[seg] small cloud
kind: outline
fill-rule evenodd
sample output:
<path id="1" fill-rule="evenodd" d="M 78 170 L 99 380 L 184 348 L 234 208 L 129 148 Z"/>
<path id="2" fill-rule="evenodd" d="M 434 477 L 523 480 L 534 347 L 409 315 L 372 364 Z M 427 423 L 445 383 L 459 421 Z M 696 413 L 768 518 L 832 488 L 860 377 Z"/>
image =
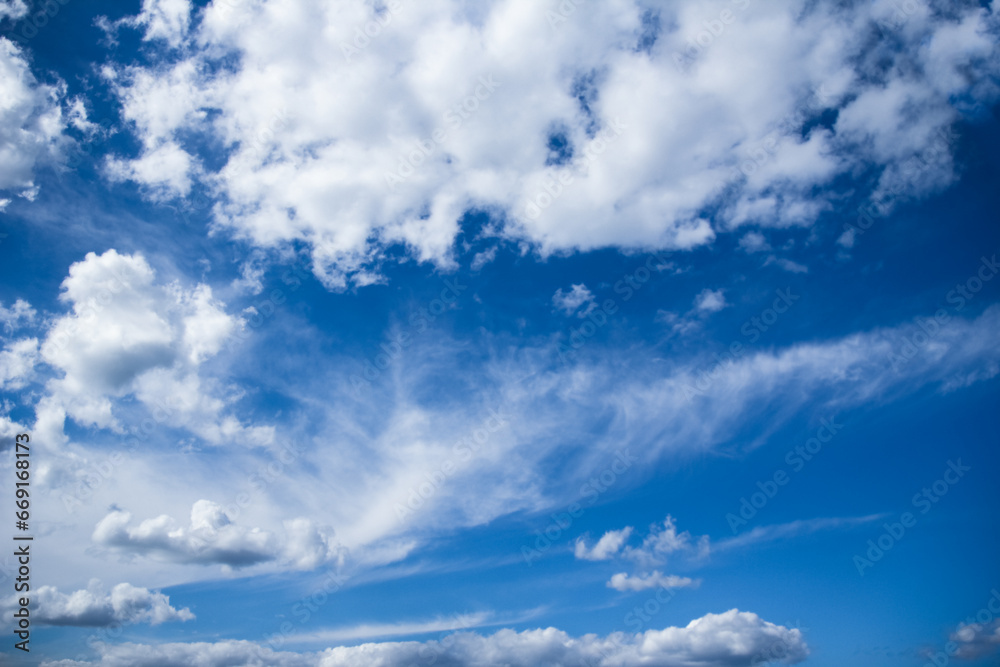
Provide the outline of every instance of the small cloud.
<path id="1" fill-rule="evenodd" d="M 848 228 L 837 240 L 836 243 L 844 248 L 853 248 L 856 238 L 856 229 L 852 228 Z"/>
<path id="2" fill-rule="evenodd" d="M 89 587 L 69 594 L 62 593 L 52 586 L 42 586 L 31 596 L 33 621 L 43 625 L 86 627 L 107 627 L 118 624 L 147 623 L 151 625 L 158 625 L 165 622 L 194 620 L 195 616 L 187 607 L 179 610 L 170 605 L 168 596 L 158 592 L 124 583 L 117 584 L 107 594 L 98 580 L 91 580 Z M 6 611 L 17 609 L 17 595 L 7 598 L 0 606 Z"/>
<path id="3" fill-rule="evenodd" d="M 720 311 L 728 305 L 724 299 L 724 289 L 715 290 L 705 289 L 696 296 L 694 304 L 695 310 L 702 313 L 712 313 Z"/>
<path id="4" fill-rule="evenodd" d="M 747 253 L 754 253 L 758 252 L 769 251 L 771 247 L 762 233 L 754 231 L 751 231 L 742 237 L 739 242 L 740 247 Z"/>
<path id="5" fill-rule="evenodd" d="M 471 265 L 471 271 L 478 271 L 495 259 L 497 252 L 497 246 L 493 246 L 487 250 L 477 253 L 473 258 Z"/>
<path id="6" fill-rule="evenodd" d="M 781 268 L 789 272 L 796 273 L 808 273 L 808 267 L 799 263 L 787 259 L 781 258 L 772 255 L 765 261 L 764 265 L 776 264 Z"/>
<path id="7" fill-rule="evenodd" d="M 562 311 L 568 316 L 576 312 L 579 317 L 585 317 L 596 305 L 594 297 L 584 284 L 572 285 L 570 290 L 565 292 L 561 289 L 557 290 L 554 295 L 552 300 L 555 307 Z M 577 312 L 584 304 L 587 307 Z"/>
<path id="8" fill-rule="evenodd" d="M 633 531 L 632 527 L 626 527 L 620 530 L 606 532 L 594 546 L 588 549 L 583 538 L 579 538 L 576 542 L 574 552 L 576 559 L 595 561 L 607 560 L 618 554 Z"/>
<path id="9" fill-rule="evenodd" d="M 694 580 L 690 578 L 673 575 L 664 575 L 657 570 L 647 574 L 629 578 L 628 574 L 623 572 L 613 575 L 607 583 L 607 587 L 623 592 L 628 591 L 634 592 L 659 587 L 668 589 L 690 587 L 696 587 L 700 584 L 700 580 Z"/>

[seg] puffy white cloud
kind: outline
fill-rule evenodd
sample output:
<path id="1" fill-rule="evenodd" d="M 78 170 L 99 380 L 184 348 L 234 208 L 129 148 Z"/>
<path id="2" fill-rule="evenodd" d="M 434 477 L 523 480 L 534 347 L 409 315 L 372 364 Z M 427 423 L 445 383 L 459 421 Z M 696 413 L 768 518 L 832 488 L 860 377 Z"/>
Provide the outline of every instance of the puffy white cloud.
<path id="1" fill-rule="evenodd" d="M 0 353 L 0 389 L 18 389 L 23 387 L 38 361 L 38 340 L 34 338 L 20 340 L 7 344 Z"/>
<path id="2" fill-rule="evenodd" d="M 686 552 L 694 554 L 702 554 L 707 552 L 709 537 L 704 535 L 696 541 L 688 531 L 678 532 L 675 520 L 672 516 L 668 515 L 662 524 L 652 524 L 649 532 L 639 547 L 629 547 L 625 549 L 623 555 L 644 565 L 658 564 L 666 562 L 668 556 L 678 552 Z"/>
<path id="3" fill-rule="evenodd" d="M 538 665 L 592 665 L 598 667 L 748 667 L 779 655 L 783 664 L 795 664 L 805 659 L 809 652 L 801 631 L 766 622 L 755 614 L 734 609 L 720 614 L 708 614 L 682 627 L 672 627 L 635 634 L 615 633 L 602 638 L 592 634 L 575 638 L 553 627 L 521 632 L 505 629 L 488 636 L 471 633 L 458 633 L 437 641 L 368 643 L 356 646 L 331 648 L 314 654 L 276 653 L 244 640 L 208 643 L 144 645 L 138 644 L 101 645 L 99 662 L 60 661 L 43 663 L 43 667 L 154 667 L 178 667 L 196 664 L 202 667 L 220 667 L 237 664 L 288 667 L 385 667 L 425 662 L 428 656 L 435 656 L 436 663 L 464 667 L 485 667 L 501 664 L 511 667 L 534 667 Z"/>
<path id="4" fill-rule="evenodd" d="M 720 289 L 716 290 L 712 290 L 706 288 L 697 295 L 694 302 L 694 306 L 697 311 L 704 313 L 713 313 L 724 309 L 727 305 L 724 295 L 724 290 Z"/>
<path id="5" fill-rule="evenodd" d="M 71 266 L 59 299 L 71 305 L 72 311 L 54 321 L 41 347 L 41 358 L 62 375 L 48 383 L 49 394 L 39 403 L 39 414 L 53 442 L 62 440 L 62 415 L 68 415 L 80 423 L 121 430 L 114 413 L 114 401 L 127 396 L 134 396 L 150 409 L 164 412 L 168 423 L 184 426 L 211 444 L 239 440 L 252 444 L 267 444 L 274 433 L 269 427 L 245 427 L 225 411 L 225 403 L 198 374 L 199 365 L 216 354 L 237 327 L 237 319 L 226 313 L 223 305 L 214 299 L 211 288 L 202 283 L 188 290 L 176 283 L 157 284 L 153 270 L 142 255 L 123 255 L 112 249 L 99 256 L 93 253 Z"/>
<path id="6" fill-rule="evenodd" d="M 700 582 L 687 577 L 682 577 L 674 575 L 665 575 L 655 570 L 650 573 L 633 577 L 624 572 L 614 574 L 608 582 L 607 586 L 623 592 L 628 591 L 640 591 L 658 587 L 668 589 L 690 587 L 696 587 Z"/>
<path id="7" fill-rule="evenodd" d="M 379 8 L 363 1 L 264 0 L 235 7 L 227 0 L 209 3 L 190 24 L 185 0 L 147 0 L 135 24 L 145 26 L 146 37 L 181 46 L 169 63 L 116 69 L 114 84 L 143 146 L 139 155 L 112 159 L 113 173 L 151 186 L 156 196 L 183 195 L 197 178 L 217 194 L 216 223 L 264 248 L 302 240 L 311 247 L 316 273 L 332 287 L 343 286 L 353 273 L 369 281 L 386 245 L 404 243 L 417 258 L 448 266 L 460 218 L 470 208 L 491 212 L 502 235 L 529 242 L 544 253 L 604 247 L 686 248 L 710 242 L 717 231 L 741 225 L 809 225 L 831 205 L 821 190 L 841 175 L 872 171 L 880 177 L 876 190 L 899 200 L 948 184 L 956 173 L 949 153 L 931 150 L 938 137 L 967 110 L 996 97 L 996 17 L 979 3 L 934 1 L 898 26 L 888 24 L 890 3 L 742 2 L 687 0 L 666 6 L 639 0 L 586 3 L 567 15 L 530 0 L 400 2 Z M 225 166 L 213 171 L 180 140 L 192 132 L 210 137 L 230 151 Z M 733 19 L 712 33 L 706 28 L 725 8 Z M 715 229 L 699 215 L 707 206 L 717 210 Z M 904 167 L 915 159 L 923 165 L 916 174 Z M 835 122 L 812 123 L 824 113 Z"/>
<path id="8" fill-rule="evenodd" d="M 117 584 L 108 592 L 104 591 L 98 580 L 92 580 L 89 587 L 69 594 L 60 593 L 54 586 L 41 586 L 30 595 L 32 606 L 32 621 L 43 625 L 105 627 L 117 624 L 147 623 L 154 626 L 165 622 L 193 620 L 195 616 L 187 607 L 179 610 L 170 605 L 168 596 L 126 583 Z M 18 594 L 3 600 L 4 616 L 9 617 L 7 610 L 16 609 Z"/>
<path id="9" fill-rule="evenodd" d="M 582 317 L 586 315 L 595 305 L 593 294 L 587 288 L 585 284 L 575 284 L 568 290 L 558 289 L 553 296 L 552 302 L 556 308 L 564 312 L 567 316 L 572 314 L 586 304 L 589 304 L 587 308 L 582 310 L 578 315 Z"/>
<path id="10" fill-rule="evenodd" d="M 199 500 L 192 506 L 189 527 L 179 526 L 171 516 L 163 515 L 142 521 L 136 526 L 131 525 L 132 516 L 128 511 L 113 510 L 96 525 L 92 537 L 94 542 L 128 557 L 138 555 L 185 564 L 220 564 L 234 569 L 266 562 L 278 560 L 295 569 L 312 569 L 340 558 L 341 548 L 333 541 L 331 529 L 318 529 L 310 520 L 300 518 L 286 522 L 283 536 L 257 528 L 247 528 L 233 523 L 220 505 L 207 500 Z"/>
<path id="11" fill-rule="evenodd" d="M 4 102 L 0 107 L 0 190 L 14 190 L 31 199 L 37 191 L 34 181 L 35 166 L 57 158 L 64 143 L 62 135 L 65 124 L 60 101 L 64 93 L 61 87 L 39 83 L 35 78 L 21 49 L 6 38 L 0 37 L 0 97 Z M 0 16 L 19 17 L 23 3 L 3 4 Z"/>
<path id="12" fill-rule="evenodd" d="M 587 548 L 584 538 L 578 538 L 575 543 L 574 550 L 575 557 L 579 559 L 596 561 L 607 560 L 618 554 L 621 549 L 627 541 L 632 532 L 632 527 L 626 527 L 620 530 L 606 532 L 593 547 Z"/>

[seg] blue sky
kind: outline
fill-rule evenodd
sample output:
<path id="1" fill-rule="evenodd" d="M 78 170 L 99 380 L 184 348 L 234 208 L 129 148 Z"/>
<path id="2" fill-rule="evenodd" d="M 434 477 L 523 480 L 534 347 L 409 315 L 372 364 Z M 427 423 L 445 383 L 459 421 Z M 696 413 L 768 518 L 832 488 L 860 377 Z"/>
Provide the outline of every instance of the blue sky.
<path id="1" fill-rule="evenodd" d="M 997 379 L 1000 370 L 999 161 L 997 3 L 908 0 L 865 2 L 565 2 L 145 0 L 138 2 L 0 2 L 0 320 L 0 425 L 4 502 L 13 503 L 15 434 L 32 435 L 31 653 L 14 648 L 13 558 L 2 558 L 3 663 L 68 667 L 128 665 L 647 665 L 712 667 L 773 664 L 899 666 L 995 664 L 1000 648 Z"/>

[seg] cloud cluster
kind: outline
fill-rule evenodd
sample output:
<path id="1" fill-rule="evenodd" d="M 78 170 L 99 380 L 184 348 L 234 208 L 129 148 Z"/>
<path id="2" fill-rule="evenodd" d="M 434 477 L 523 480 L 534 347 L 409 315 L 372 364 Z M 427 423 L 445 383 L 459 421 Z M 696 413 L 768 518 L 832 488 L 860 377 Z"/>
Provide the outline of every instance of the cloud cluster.
<path id="1" fill-rule="evenodd" d="M 146 623 L 152 625 L 158 625 L 165 622 L 193 620 L 195 616 L 187 607 L 179 610 L 170 605 L 168 596 L 126 583 L 119 583 L 106 593 L 97 580 L 92 580 L 89 587 L 69 594 L 62 593 L 52 586 L 41 586 L 30 595 L 32 621 L 43 625 L 66 626 L 107 627 L 116 624 Z M 9 617 L 8 610 L 16 609 L 18 595 L 14 595 L 3 601 L 4 616 Z"/>
<path id="2" fill-rule="evenodd" d="M 219 504 L 200 499 L 192 506 L 189 526 L 179 526 L 171 516 L 163 515 L 131 525 L 132 515 L 127 511 L 113 510 L 96 525 L 92 536 L 93 542 L 125 556 L 148 556 L 156 559 L 185 564 L 219 564 L 233 569 L 278 560 L 294 569 L 309 570 L 338 559 L 341 553 L 329 529 L 319 529 L 308 519 L 300 518 L 284 522 L 284 533 L 280 535 L 257 528 L 247 528 L 233 523 Z"/>
<path id="3" fill-rule="evenodd" d="M 226 414 L 225 400 L 198 374 L 199 366 L 217 353 L 239 323 L 202 283 L 188 290 L 176 283 L 158 284 L 154 271 L 141 254 L 129 255 L 110 249 L 102 254 L 88 253 L 83 260 L 71 265 L 59 299 L 71 307 L 71 311 L 53 321 L 40 348 L 40 358 L 59 374 L 46 385 L 48 394 L 38 403 L 39 428 L 52 443 L 65 441 L 62 424 L 66 415 L 83 424 L 122 431 L 114 410 L 115 401 L 134 396 L 151 411 L 158 411 L 165 422 L 195 430 L 204 441 L 217 444 L 238 439 L 251 444 L 266 444 L 274 435 L 270 427 L 244 427 L 235 417 Z"/>
<path id="4" fill-rule="evenodd" d="M 766 622 L 755 614 L 734 609 L 720 614 L 708 614 L 682 627 L 673 627 L 636 634 L 616 633 L 603 637 L 591 635 L 575 638 L 555 628 L 520 631 L 505 629 L 488 636 L 462 632 L 437 641 L 369 643 L 357 646 L 332 648 L 316 654 L 274 653 L 250 642 L 232 641 L 209 643 L 145 645 L 133 644 L 107 645 L 99 647 L 101 658 L 98 662 L 60 661 L 43 663 L 43 667 L 177 667 L 195 664 L 205 667 L 239 664 L 287 667 L 361 667 L 422 664 L 432 655 L 436 663 L 464 667 L 484 667 L 501 664 L 511 667 L 534 667 L 538 665 L 592 665 L 596 667 L 748 667 L 761 655 L 773 655 L 774 646 L 782 646 L 783 664 L 796 664 L 810 654 L 800 631 Z"/>
<path id="5" fill-rule="evenodd" d="M 41 83 L 36 80 L 21 49 L 8 39 L 0 36 L 0 97 L 4 102 L 0 107 L 0 192 L 11 191 L 31 199 L 37 191 L 34 181 L 35 167 L 58 156 L 65 141 L 62 133 L 66 126 L 60 102 L 65 92 L 60 86 Z M 24 3 L 3 4 L 0 16 L 15 18 L 24 15 Z M 9 203 L 10 199 L 0 199 L 0 211 Z"/>
<path id="6" fill-rule="evenodd" d="M 219 0 L 197 9 L 184 0 L 147 0 L 134 23 L 171 54 L 155 64 L 108 68 L 109 78 L 142 146 L 138 154 L 112 157 L 109 173 L 145 184 L 156 197 L 184 196 L 197 181 L 214 192 L 216 223 L 264 248 L 300 240 L 310 246 L 317 273 L 331 288 L 369 280 L 388 245 L 406 245 L 414 257 L 448 267 L 461 216 L 471 209 L 490 211 L 507 237 L 527 241 L 544 253 L 599 248 L 686 248 L 710 242 L 717 231 L 741 225 L 811 225 L 838 195 L 823 192 L 843 174 L 872 174 L 875 186 L 901 200 L 950 183 L 955 172 L 947 152 L 913 179 L 906 168 L 964 113 L 996 97 L 996 15 L 978 2 L 925 2 L 899 22 L 894 3 L 723 0 L 652 3 L 642 0 L 563 4 L 557 11 L 531 0 L 494 0 L 473 5 L 457 0 L 433 0 L 382 7 L 359 1 L 270 0 L 236 5 Z M 229 151 L 224 165 L 215 169 L 185 138 L 199 135 Z M 700 215 L 708 206 L 717 209 L 715 229 Z"/>

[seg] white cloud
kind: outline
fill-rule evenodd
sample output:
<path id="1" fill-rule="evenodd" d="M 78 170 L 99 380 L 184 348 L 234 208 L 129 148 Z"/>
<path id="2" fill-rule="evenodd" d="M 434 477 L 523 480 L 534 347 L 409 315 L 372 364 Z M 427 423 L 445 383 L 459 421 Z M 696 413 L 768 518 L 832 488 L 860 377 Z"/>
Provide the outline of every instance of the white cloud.
<path id="1" fill-rule="evenodd" d="M 169 416 L 165 421 L 190 429 L 206 442 L 218 444 L 237 440 L 258 445 L 268 443 L 274 435 L 270 427 L 245 427 L 225 411 L 225 402 L 214 394 L 212 385 L 199 377 L 198 368 L 205 360 L 217 354 L 238 323 L 213 296 L 211 288 L 202 283 L 188 290 L 177 284 L 157 284 L 155 273 L 142 255 L 123 255 L 112 249 L 99 256 L 93 253 L 71 266 L 59 298 L 73 307 L 71 312 L 55 320 L 41 346 L 41 358 L 62 375 L 47 384 L 49 394 L 39 403 L 40 426 L 53 444 L 63 441 L 63 415 L 68 415 L 82 424 L 122 430 L 114 412 L 114 401 L 132 395 L 151 410 L 162 410 Z"/>
<path id="2" fill-rule="evenodd" d="M 0 354 L 0 389 L 18 389 L 23 387 L 38 361 L 38 340 L 34 338 L 20 340 L 7 344 Z"/>
<path id="3" fill-rule="evenodd" d="M 622 592 L 629 591 L 636 592 L 656 588 L 663 588 L 670 589 L 675 588 L 694 587 L 698 586 L 700 582 L 687 577 L 681 577 L 674 575 L 664 575 L 660 572 L 655 570 L 650 573 L 633 577 L 624 572 L 614 574 L 608 582 L 606 586 Z"/>
<path id="4" fill-rule="evenodd" d="M 593 294 L 588 290 L 585 284 L 573 284 L 569 290 L 558 289 L 553 296 L 552 301 L 554 306 L 568 316 L 577 312 L 582 306 L 587 305 L 587 308 L 582 309 L 577 315 L 581 317 L 585 316 L 596 306 Z"/>
<path id="5" fill-rule="evenodd" d="M 741 248 L 750 253 L 760 252 L 769 250 L 772 248 L 762 233 L 756 231 L 752 231 L 747 233 L 740 239 L 739 244 Z"/>
<path id="6" fill-rule="evenodd" d="M 60 593 L 54 586 L 41 586 L 30 595 L 32 621 L 43 625 L 66 626 L 104 627 L 120 624 L 146 623 L 152 625 L 158 625 L 165 622 L 193 620 L 195 616 L 187 607 L 179 610 L 170 605 L 168 596 L 126 583 L 119 583 L 106 593 L 98 580 L 92 580 L 89 587 L 69 594 Z M 17 594 L 4 600 L 3 605 L 5 620 L 10 618 L 9 610 L 17 609 Z"/>
<path id="7" fill-rule="evenodd" d="M 37 191 L 34 180 L 35 168 L 40 165 L 57 159 L 64 143 L 62 134 L 65 124 L 60 103 L 63 92 L 62 87 L 39 83 L 33 75 L 21 49 L 6 38 L 0 37 L 0 98 L 5 102 L 0 108 L 0 191 L 13 190 L 30 199 Z M 16 18 L 22 7 L 21 3 L 4 4 L 3 14 Z"/>
<path id="8" fill-rule="evenodd" d="M 24 0 L 3 0 L 0 4 L 0 19 L 9 18 L 7 19 L 17 20 L 27 15 L 29 8 Z"/>
<path id="9" fill-rule="evenodd" d="M 13 305 L 9 308 L 4 307 L 0 301 L 0 322 L 3 323 L 5 331 L 9 333 L 23 324 L 29 325 L 34 323 L 36 315 L 36 311 L 32 308 L 30 304 L 22 299 L 17 299 Z"/>
<path id="10" fill-rule="evenodd" d="M 579 538 L 575 543 L 574 550 L 575 558 L 594 561 L 607 560 L 618 554 L 621 549 L 627 541 L 632 532 L 632 527 L 627 527 L 620 530 L 606 532 L 592 548 L 588 548 L 583 538 Z"/>
<path id="11" fill-rule="evenodd" d="M 996 46 L 991 12 L 971 2 L 949 11 L 918 12 L 891 38 L 876 39 L 875 23 L 886 11 L 870 3 L 754 2 L 737 12 L 736 21 L 680 68 L 676 62 L 717 12 L 697 0 L 657 5 L 659 30 L 651 47 L 638 48 L 647 2 L 627 0 L 587 4 L 553 26 L 543 5 L 527 0 L 500 0 L 472 5 L 455 0 L 405 3 L 376 17 L 375 5 L 359 1 L 266 0 L 234 9 L 227 1 L 210 3 L 192 25 L 185 0 L 146 1 L 135 23 L 146 27 L 146 37 L 183 45 L 170 65 L 118 68 L 114 77 L 126 119 L 134 123 L 142 148 L 139 155 L 112 159 L 113 173 L 149 185 L 155 197 L 184 194 L 196 178 L 217 193 L 216 224 L 264 248 L 302 241 L 310 246 L 316 272 L 330 287 L 343 287 L 353 274 L 369 277 L 389 244 L 406 244 L 415 258 L 449 266 L 460 217 L 473 207 L 507 221 L 500 234 L 528 242 L 543 253 L 600 248 L 686 248 L 710 242 L 716 232 L 698 212 L 714 205 L 717 227 L 810 225 L 830 205 L 821 191 L 839 176 L 873 169 L 881 173 L 877 190 L 894 192 L 897 201 L 949 184 L 955 172 L 950 155 L 937 156 L 916 176 L 904 174 L 903 163 L 929 153 L 938 135 L 967 110 L 995 98 Z M 181 146 L 189 132 L 205 133 L 231 151 L 225 166 L 214 172 Z M 838 121 L 801 137 L 802 125 L 835 108 Z M 570 163 L 553 165 L 549 146 L 557 131 Z M 362 27 L 384 23 L 366 38 Z M 389 188 L 387 173 L 401 179 Z"/>
<path id="12" fill-rule="evenodd" d="M 702 554 L 708 549 L 708 536 L 703 536 L 695 541 L 689 531 L 678 532 L 674 518 L 668 514 L 662 525 L 658 524 L 650 525 L 650 531 L 640 546 L 635 548 L 629 547 L 623 552 L 624 556 L 632 559 L 644 565 L 661 564 L 666 562 L 668 556 L 678 552 L 684 552 Z"/>
<path id="13" fill-rule="evenodd" d="M 723 309 L 728 305 L 725 300 L 723 289 L 711 290 L 706 288 L 696 296 L 694 303 L 694 307 L 698 312 L 705 313 L 714 313 Z"/>
<path id="14" fill-rule="evenodd" d="M 708 614 L 682 627 L 672 627 L 635 634 L 616 633 L 603 637 L 591 634 L 575 638 L 555 628 L 520 631 L 504 629 L 488 637 L 472 633 L 458 633 L 435 641 L 369 643 L 356 646 L 331 648 L 319 653 L 308 654 L 285 652 L 276 653 L 247 641 L 228 641 L 209 643 L 143 645 L 139 644 L 98 645 L 100 660 L 96 662 L 63 661 L 43 663 L 43 667 L 119 667 L 178 667 L 196 664 L 202 667 L 220 667 L 237 664 L 264 664 L 283 667 L 362 667 L 419 664 L 432 655 L 437 663 L 463 667 L 484 667 L 501 664 L 511 667 L 534 667 L 538 665 L 594 665 L 598 667 L 638 667 L 646 665 L 669 667 L 750 667 L 761 655 L 770 655 L 777 645 L 784 649 L 782 663 L 791 664 L 801 662 L 810 654 L 801 631 L 766 622 L 755 614 L 734 609 L 720 614 Z"/>
<path id="15" fill-rule="evenodd" d="M 179 526 L 172 517 L 165 515 L 143 521 L 136 526 L 131 525 L 132 514 L 121 510 L 113 510 L 98 523 L 91 537 L 96 544 L 127 556 L 139 555 L 182 564 L 220 564 L 234 569 L 277 560 L 295 569 L 308 570 L 339 559 L 341 550 L 333 540 L 331 529 L 319 529 L 309 520 L 301 518 L 285 522 L 283 536 L 256 528 L 248 528 L 234 524 L 219 504 L 206 500 L 199 500 L 192 506 L 189 527 Z"/>

